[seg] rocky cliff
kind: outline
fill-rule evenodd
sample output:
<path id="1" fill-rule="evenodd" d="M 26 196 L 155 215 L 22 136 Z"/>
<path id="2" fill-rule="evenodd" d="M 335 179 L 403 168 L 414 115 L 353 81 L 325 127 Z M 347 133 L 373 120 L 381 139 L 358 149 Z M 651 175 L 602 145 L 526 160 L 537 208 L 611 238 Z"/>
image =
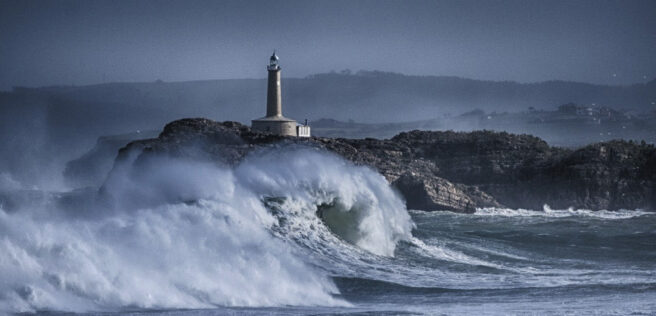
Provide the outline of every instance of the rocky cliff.
<path id="1" fill-rule="evenodd" d="M 278 146 L 282 144 L 298 144 L 319 147 L 335 153 L 359 165 L 369 166 L 377 170 L 405 197 L 408 208 L 424 210 L 449 210 L 459 212 L 470 212 L 479 207 L 503 207 L 541 209 L 544 203 L 559 208 L 571 207 L 593 209 L 647 208 L 652 210 L 656 205 L 656 149 L 651 145 L 620 141 L 600 143 L 574 150 L 551 147 L 545 142 L 533 136 L 483 131 L 470 133 L 414 131 L 400 134 L 390 139 L 293 138 L 259 133 L 237 122 L 217 122 L 206 119 L 182 119 L 168 124 L 157 138 L 134 141 L 120 150 L 114 169 L 126 163 L 131 156 L 135 165 L 155 155 L 163 155 L 213 161 L 220 164 L 235 165 L 249 152 L 263 146 Z"/>

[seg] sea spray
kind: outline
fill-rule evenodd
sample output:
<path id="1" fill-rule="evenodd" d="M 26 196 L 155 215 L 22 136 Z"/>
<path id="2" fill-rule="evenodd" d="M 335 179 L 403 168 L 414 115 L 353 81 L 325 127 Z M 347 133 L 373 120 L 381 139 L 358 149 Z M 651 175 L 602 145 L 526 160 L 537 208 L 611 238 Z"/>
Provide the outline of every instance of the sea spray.
<path id="1" fill-rule="evenodd" d="M 2 273 L 2 305 L 12 311 L 24 311 L 44 309 L 81 311 L 86 310 L 111 310 L 122 307 L 159 308 L 204 308 L 216 306 L 275 306 L 283 304 L 298 305 L 328 305 L 343 304 L 329 295 L 337 291 L 326 277 L 294 256 L 286 244 L 272 237 L 266 229 L 274 220 L 262 210 L 242 210 L 221 201 L 200 200 L 192 204 L 181 203 L 117 214 L 100 219 L 91 220 L 34 218 L 24 214 L 3 215 L 0 220 L 2 235 L 0 269 Z"/>
<path id="2" fill-rule="evenodd" d="M 236 176 L 247 187 L 260 196 L 269 196 L 284 197 L 285 204 L 279 208 L 284 211 L 296 211 L 314 219 L 318 215 L 331 230 L 344 240 L 375 254 L 387 256 L 393 256 L 396 245 L 401 240 L 410 240 L 413 224 L 402 200 L 390 187 L 385 179 L 379 174 L 366 167 L 356 167 L 334 155 L 310 148 L 302 148 L 291 151 L 266 150 L 257 155 L 251 155 L 236 170 Z"/>
<path id="3" fill-rule="evenodd" d="M 331 246 L 386 256 L 393 255 L 397 242 L 411 238 L 412 223 L 401 199 L 391 189 L 382 176 L 367 168 L 354 166 L 334 156 L 312 149 L 287 148 L 258 152 L 234 169 L 211 164 L 158 157 L 136 164 L 131 161 L 117 168 L 103 188 L 99 204 L 87 210 L 92 217 L 58 208 L 55 199 L 38 209 L 26 209 L 13 213 L 0 212 L 0 285 L 0 311 L 13 312 L 43 310 L 72 311 L 106 310 L 113 311 L 128 308 L 209 308 L 217 306 L 349 305 L 333 295 L 339 293 L 325 270 L 311 264 L 301 255 L 305 245 L 320 245 L 324 240 Z M 325 219 L 332 218 L 331 227 L 327 227 L 316 212 L 323 208 Z M 312 231 L 321 232 L 323 239 L 308 235 L 302 241 L 302 235 Z M 273 198 L 278 200 L 278 213 L 269 202 Z M 339 229 L 340 224 L 348 224 L 348 230 Z M 354 220 L 347 223 L 334 218 Z"/>

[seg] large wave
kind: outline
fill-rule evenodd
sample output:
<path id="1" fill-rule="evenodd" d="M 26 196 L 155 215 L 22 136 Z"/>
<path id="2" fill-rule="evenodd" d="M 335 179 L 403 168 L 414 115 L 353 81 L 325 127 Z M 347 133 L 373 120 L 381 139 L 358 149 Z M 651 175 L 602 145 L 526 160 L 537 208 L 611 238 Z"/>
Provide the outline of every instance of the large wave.
<path id="1" fill-rule="evenodd" d="M 74 311 L 113 310 L 128 308 L 197 308 L 224 306 L 349 305 L 335 296 L 339 292 L 329 277 L 330 269 L 305 254 L 327 251 L 362 254 L 378 258 L 393 256 L 398 242 L 411 239 L 412 222 L 401 200 L 381 175 L 365 167 L 355 166 L 333 155 L 307 148 L 279 148 L 260 151 L 248 157 L 236 168 L 159 157 L 136 163 L 129 161 L 116 168 L 103 189 L 101 203 L 83 204 L 83 211 L 74 211 L 54 195 L 39 204 L 31 204 L 16 211 L 0 211 L 0 306 L 0 310 L 12 312 L 42 310 Z"/>

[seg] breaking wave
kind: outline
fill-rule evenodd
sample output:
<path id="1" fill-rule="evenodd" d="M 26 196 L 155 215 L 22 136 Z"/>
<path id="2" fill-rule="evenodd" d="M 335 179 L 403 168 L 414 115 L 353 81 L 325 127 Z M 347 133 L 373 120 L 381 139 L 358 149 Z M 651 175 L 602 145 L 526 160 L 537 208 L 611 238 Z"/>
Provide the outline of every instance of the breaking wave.
<path id="1" fill-rule="evenodd" d="M 0 306 L 0 311 L 13 312 L 46 310 L 69 311 L 93 311 L 150 308 L 205 308 L 218 306 L 349 305 L 334 295 L 339 293 L 329 276 L 331 267 L 321 267 L 321 259 L 327 253 L 358 257 L 379 258 L 393 256 L 398 242 L 410 240 L 413 224 L 403 202 L 381 175 L 367 168 L 354 166 L 335 156 L 314 149 L 288 148 L 284 150 L 266 150 L 250 156 L 235 168 L 163 158 L 155 158 L 137 163 L 133 160 L 115 168 L 95 203 L 81 206 L 82 211 L 71 211 L 71 207 L 58 201 L 55 195 L 40 205 L 12 212 L 0 210 Z"/>
<path id="2" fill-rule="evenodd" d="M 631 210 L 623 209 L 615 211 L 603 210 L 595 211 L 584 209 L 576 209 L 572 208 L 564 209 L 551 209 L 548 205 L 544 205 L 542 211 L 535 210 L 521 209 L 497 208 L 492 207 L 488 208 L 478 208 L 474 214 L 480 216 L 496 216 L 519 217 L 550 217 L 554 218 L 575 217 L 585 217 L 605 219 L 625 219 L 655 214 L 652 212 L 641 210 Z"/>

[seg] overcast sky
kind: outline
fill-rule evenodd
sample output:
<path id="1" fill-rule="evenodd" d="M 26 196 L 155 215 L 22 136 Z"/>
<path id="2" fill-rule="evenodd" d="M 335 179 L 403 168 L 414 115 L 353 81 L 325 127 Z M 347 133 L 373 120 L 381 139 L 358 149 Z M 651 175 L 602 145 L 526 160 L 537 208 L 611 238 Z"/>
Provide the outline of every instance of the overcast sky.
<path id="1" fill-rule="evenodd" d="M 279 53 L 284 76 L 297 77 L 334 70 L 379 70 L 424 75 L 447 75 L 483 79 L 531 82 L 556 79 L 611 84 L 643 83 L 656 77 L 656 1 L 545 1 L 334 1 L 12 1 L 0 0 L 0 90 L 6 90 L 13 86 L 74 85 L 120 81 L 173 81 L 233 78 L 264 78 L 267 59 L 274 47 Z"/>

